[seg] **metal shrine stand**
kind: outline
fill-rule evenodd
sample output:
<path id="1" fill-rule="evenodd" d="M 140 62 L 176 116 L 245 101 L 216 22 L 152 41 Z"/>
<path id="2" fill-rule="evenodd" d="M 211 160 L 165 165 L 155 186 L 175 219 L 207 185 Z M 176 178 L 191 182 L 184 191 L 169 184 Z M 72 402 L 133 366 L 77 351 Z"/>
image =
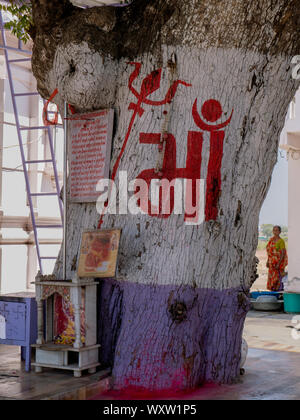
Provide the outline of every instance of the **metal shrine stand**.
<path id="1" fill-rule="evenodd" d="M 82 371 L 86 370 L 90 373 L 96 373 L 96 367 L 100 365 L 99 360 L 99 344 L 97 344 L 97 282 L 92 278 L 80 278 L 76 275 L 71 281 L 67 279 L 66 261 L 67 251 L 67 173 L 68 139 L 67 105 L 65 102 L 64 113 L 64 180 L 63 197 L 64 207 L 63 230 L 63 280 L 51 280 L 43 279 L 42 275 L 38 274 L 35 281 L 36 291 L 38 327 L 38 336 L 36 344 L 32 346 L 36 349 L 36 361 L 31 365 L 35 366 L 35 372 L 38 373 L 42 371 L 43 367 L 69 370 L 73 371 L 74 377 L 81 377 Z M 74 330 L 75 340 L 71 345 L 57 344 L 53 342 L 54 331 L 54 294 L 57 293 L 69 301 L 74 311 Z M 82 327 L 84 331 L 84 343 L 82 339 Z M 46 319 L 46 325 L 44 325 L 44 319 Z"/>

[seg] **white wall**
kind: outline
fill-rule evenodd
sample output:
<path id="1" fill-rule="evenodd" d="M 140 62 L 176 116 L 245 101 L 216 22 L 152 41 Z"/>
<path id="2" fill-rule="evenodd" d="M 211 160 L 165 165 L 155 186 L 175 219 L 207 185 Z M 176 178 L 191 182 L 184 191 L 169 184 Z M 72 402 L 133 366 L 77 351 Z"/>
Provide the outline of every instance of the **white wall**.
<path id="1" fill-rule="evenodd" d="M 36 247 L 24 245 L 2 245 L 2 264 L 0 264 L 0 293 L 10 293 L 27 290 L 29 286 L 34 289 L 30 282 L 34 280 L 38 265 L 36 257 L 31 260 L 28 267 L 28 251 Z M 23 170 L 22 165 L 16 127 L 12 125 L 15 121 L 13 110 L 9 85 L 6 75 L 5 64 L 2 59 L 0 63 L 2 76 L 5 80 L 1 90 L 0 95 L 4 95 L 3 108 L 3 120 L 2 124 L 3 136 L 3 160 L 2 167 Z M 3 170 L 1 190 L 2 198 L 2 209 L 4 216 L 29 216 L 30 214 L 27 204 L 24 173 L 22 172 Z M 33 96 L 31 97 L 17 98 L 20 123 L 24 125 L 43 125 L 41 117 L 43 103 Z M 36 91 L 34 79 L 30 71 L 14 66 L 12 70 L 16 92 Z M 30 141 L 32 146 L 25 147 L 25 153 L 31 147 L 32 157 L 36 154 L 35 158 L 43 159 L 45 152 L 45 143 L 42 129 L 29 132 L 25 132 L 23 136 L 23 143 Z M 36 203 L 39 216 L 50 217 L 59 217 L 58 201 L 55 197 L 37 198 Z M 28 233 L 21 228 L 2 228 L 2 238 L 28 238 Z M 60 245 L 41 245 L 41 253 L 46 256 L 57 256 Z M 40 231 L 40 238 L 58 238 L 62 236 L 60 231 L 52 229 L 44 229 Z M 44 273 L 51 273 L 55 261 L 47 261 L 44 265 Z M 41 191 L 42 174 L 39 174 L 36 178 L 37 185 L 32 190 Z M 63 135 L 59 135 L 58 140 L 58 151 L 62 150 Z M 45 168 L 45 164 L 40 164 L 35 168 L 41 171 Z M 35 176 L 33 173 L 32 182 L 35 183 Z M 60 155 L 59 167 L 62 167 Z M 26 273 L 30 273 L 29 278 Z"/>
<path id="2" fill-rule="evenodd" d="M 300 244 L 299 240 L 300 236 L 300 90 L 296 93 L 295 101 L 291 104 L 290 108 L 285 126 L 281 136 L 281 147 L 287 151 L 288 161 L 288 236 L 288 256 L 289 260 L 288 267 L 288 274 L 289 280 L 295 277 L 300 277 Z"/>

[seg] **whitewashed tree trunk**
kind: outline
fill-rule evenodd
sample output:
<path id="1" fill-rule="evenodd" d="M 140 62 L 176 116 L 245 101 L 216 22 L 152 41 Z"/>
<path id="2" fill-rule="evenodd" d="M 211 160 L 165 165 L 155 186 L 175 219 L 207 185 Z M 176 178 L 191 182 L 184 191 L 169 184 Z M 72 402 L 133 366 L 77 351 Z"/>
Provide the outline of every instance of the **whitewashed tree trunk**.
<path id="1" fill-rule="evenodd" d="M 100 42 L 95 41 L 95 26 L 84 26 L 85 34 L 80 37 L 72 22 L 59 14 L 52 32 L 57 42 L 51 43 L 51 36 L 36 21 L 35 50 L 33 68 L 41 92 L 48 97 L 55 88 L 59 89 L 58 102 L 66 100 L 80 111 L 113 107 L 115 111 L 115 128 L 111 164 L 111 171 L 122 147 L 133 112 L 129 105 L 138 101 L 127 84 L 135 67 L 130 62 L 141 63 L 140 73 L 132 84 L 139 93 L 144 78 L 155 70 L 162 69 L 161 85 L 149 98 L 154 101 L 164 99 L 172 81 L 179 79 L 192 86 L 179 84 L 171 105 L 161 106 L 141 105 L 145 112 L 136 118 L 118 171 L 127 171 L 129 181 L 133 180 L 144 170 L 156 167 L 161 155 L 156 145 L 139 143 L 140 133 L 162 133 L 166 109 L 170 118 L 166 131 L 176 138 L 177 154 L 176 167 L 186 167 L 188 132 L 203 132 L 196 124 L 192 114 L 193 105 L 197 99 L 199 115 L 204 102 L 212 98 L 220 102 L 223 112 L 218 122 L 233 118 L 226 127 L 221 172 L 221 192 L 218 200 L 216 220 L 207 220 L 199 226 L 190 226 L 184 223 L 184 216 L 172 214 L 169 218 L 159 218 L 146 215 L 105 215 L 102 228 L 122 228 L 118 274 L 116 279 L 103 281 L 101 286 L 100 333 L 103 363 L 113 363 L 114 388 L 134 387 L 149 389 L 187 389 L 209 380 L 228 383 L 237 377 L 239 369 L 243 324 L 249 305 L 247 294 L 253 278 L 254 258 L 257 245 L 257 231 L 259 212 L 267 191 L 276 159 L 279 135 L 283 126 L 288 105 L 299 85 L 291 76 L 290 60 L 300 46 L 297 36 L 296 1 L 249 1 L 148 1 L 139 0 L 127 10 L 113 12 L 105 9 L 98 33 Z M 67 276 L 74 276 L 82 231 L 97 227 L 99 219 L 95 204 L 73 204 L 69 207 Z M 204 131 L 203 138 L 201 178 L 206 180 L 210 153 L 210 134 Z M 101 9 L 80 12 L 86 21 L 101 16 Z M 121 34 L 122 45 L 116 54 L 109 43 L 115 40 L 113 33 Z M 46 2 L 33 2 L 35 13 L 48 7 Z M 55 271 L 59 277 L 62 273 L 62 264 L 59 256 Z M 132 21 L 131 11 L 136 8 L 139 17 Z M 101 50 L 102 36 L 107 38 L 105 48 Z M 161 22 L 151 26 L 155 15 Z M 123 25 L 127 18 L 128 22 L 127 33 Z M 108 25 L 116 19 L 116 27 Z M 147 15 L 142 16 L 147 4 Z"/>

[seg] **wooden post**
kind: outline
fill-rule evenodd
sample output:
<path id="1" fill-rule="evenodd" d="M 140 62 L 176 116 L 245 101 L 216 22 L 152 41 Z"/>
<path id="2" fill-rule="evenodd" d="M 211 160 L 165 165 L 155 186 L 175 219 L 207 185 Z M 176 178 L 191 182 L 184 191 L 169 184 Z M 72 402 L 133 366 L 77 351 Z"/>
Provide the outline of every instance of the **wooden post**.
<path id="1" fill-rule="evenodd" d="M 41 285 L 36 284 L 36 292 L 37 312 L 37 324 L 38 334 L 36 343 L 39 344 L 43 344 L 44 342 L 44 316 L 43 311 L 44 303 L 42 299 L 42 289 Z M 37 283 L 40 279 L 40 272 L 39 272 L 35 279 Z"/>
<path id="2" fill-rule="evenodd" d="M 75 324 L 75 337 L 74 348 L 79 348 L 82 346 L 81 339 L 81 318 L 80 314 L 81 296 L 81 287 L 73 287 L 71 290 L 71 296 L 72 302 L 74 306 Z"/>
<path id="3" fill-rule="evenodd" d="M 44 343 L 43 332 L 44 327 L 43 316 L 43 302 L 40 298 L 38 301 L 37 299 L 37 303 L 38 321 L 38 333 L 37 344 L 42 344 Z"/>

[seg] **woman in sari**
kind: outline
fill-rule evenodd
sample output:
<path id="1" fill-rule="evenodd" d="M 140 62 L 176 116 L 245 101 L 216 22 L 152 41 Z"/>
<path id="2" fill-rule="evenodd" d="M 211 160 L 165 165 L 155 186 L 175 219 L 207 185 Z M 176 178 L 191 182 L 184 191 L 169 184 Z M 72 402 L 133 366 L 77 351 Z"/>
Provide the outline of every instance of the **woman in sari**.
<path id="1" fill-rule="evenodd" d="M 280 290 L 281 286 L 281 279 L 285 274 L 284 270 L 288 263 L 287 253 L 284 240 L 280 236 L 281 230 L 280 226 L 273 226 L 273 237 L 269 241 L 266 248 L 267 250 L 268 258 L 266 266 L 268 267 L 268 276 L 267 289 L 271 291 L 276 291 Z"/>

